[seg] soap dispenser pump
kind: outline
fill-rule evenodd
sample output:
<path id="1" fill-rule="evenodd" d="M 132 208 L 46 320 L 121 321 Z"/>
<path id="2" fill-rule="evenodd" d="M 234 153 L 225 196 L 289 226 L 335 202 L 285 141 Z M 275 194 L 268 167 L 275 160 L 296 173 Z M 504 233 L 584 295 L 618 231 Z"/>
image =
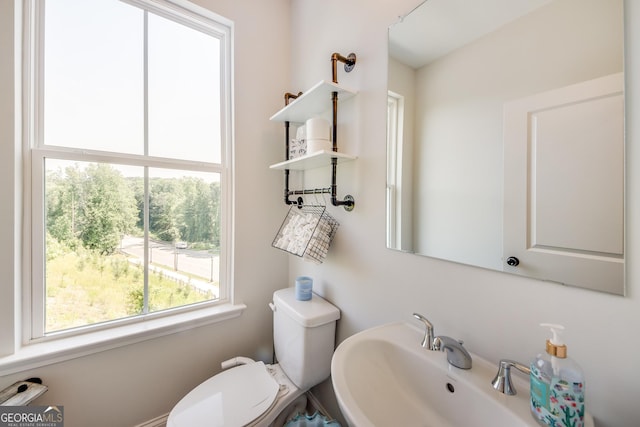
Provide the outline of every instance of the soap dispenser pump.
<path id="1" fill-rule="evenodd" d="M 543 323 L 539 326 L 550 328 L 552 337 L 546 341 L 546 353 L 539 354 L 531 363 L 530 385 L 531 411 L 538 423 L 544 426 L 583 427 L 585 410 L 584 399 L 584 380 L 583 373 L 578 364 L 567 356 L 567 347 L 563 342 L 560 335 L 565 328 L 561 325 Z"/>

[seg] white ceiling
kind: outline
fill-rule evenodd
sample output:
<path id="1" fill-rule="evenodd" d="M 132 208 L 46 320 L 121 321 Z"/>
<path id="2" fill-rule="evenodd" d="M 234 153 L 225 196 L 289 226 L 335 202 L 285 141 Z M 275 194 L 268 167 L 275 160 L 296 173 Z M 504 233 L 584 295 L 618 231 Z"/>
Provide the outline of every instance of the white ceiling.
<path id="1" fill-rule="evenodd" d="M 389 31 L 389 52 L 392 57 L 416 69 L 425 65 L 437 58 L 503 26 L 508 23 L 554 0 L 426 0 L 422 4 L 391 27 Z"/>

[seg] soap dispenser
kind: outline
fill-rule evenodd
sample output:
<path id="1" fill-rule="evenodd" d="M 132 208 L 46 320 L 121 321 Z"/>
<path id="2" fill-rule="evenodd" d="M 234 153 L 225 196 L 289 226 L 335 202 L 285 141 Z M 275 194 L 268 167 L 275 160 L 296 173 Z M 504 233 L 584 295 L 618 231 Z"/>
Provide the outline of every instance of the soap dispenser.
<path id="1" fill-rule="evenodd" d="M 546 341 L 546 353 L 539 354 L 531 363 L 530 384 L 530 401 L 532 415 L 542 426 L 583 427 L 585 411 L 584 398 L 584 380 L 583 373 L 578 364 L 567 356 L 567 348 L 562 341 L 560 335 L 564 329 L 563 325 L 548 324 L 544 323 L 539 326 L 550 328 L 552 337 Z"/>

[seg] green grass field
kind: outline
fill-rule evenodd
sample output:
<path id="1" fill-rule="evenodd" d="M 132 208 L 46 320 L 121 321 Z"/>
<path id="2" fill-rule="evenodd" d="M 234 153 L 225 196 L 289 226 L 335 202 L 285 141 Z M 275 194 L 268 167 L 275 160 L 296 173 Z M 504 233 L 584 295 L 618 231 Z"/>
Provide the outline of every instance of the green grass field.
<path id="1" fill-rule="evenodd" d="M 46 333 L 133 316 L 141 313 L 143 304 L 143 270 L 141 266 L 133 264 L 122 254 L 103 256 L 86 251 L 72 252 L 57 253 L 53 258 L 47 260 L 46 271 Z M 209 293 L 203 293 L 186 284 L 180 284 L 164 276 L 160 273 L 151 272 L 149 276 L 149 312 L 210 300 L 213 296 Z"/>

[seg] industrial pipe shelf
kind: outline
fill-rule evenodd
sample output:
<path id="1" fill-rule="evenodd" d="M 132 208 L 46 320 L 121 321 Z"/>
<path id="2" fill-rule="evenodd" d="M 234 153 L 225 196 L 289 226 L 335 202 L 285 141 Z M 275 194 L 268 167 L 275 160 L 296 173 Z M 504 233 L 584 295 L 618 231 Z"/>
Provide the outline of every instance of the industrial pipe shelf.
<path id="1" fill-rule="evenodd" d="M 337 76 L 337 62 L 344 63 L 345 72 L 353 71 L 356 61 L 356 55 L 352 53 L 345 57 L 335 52 L 331 57 L 332 69 L 332 82 L 321 81 L 312 87 L 305 93 L 284 93 L 285 107 L 271 117 L 271 121 L 283 122 L 285 130 L 285 161 L 270 166 L 271 169 L 283 170 L 285 178 L 284 200 L 287 205 L 297 204 L 301 208 L 303 204 L 303 198 L 298 196 L 296 200 L 289 199 L 291 195 L 322 194 L 327 193 L 331 194 L 331 203 L 335 206 L 343 206 L 345 210 L 350 211 L 354 209 L 355 201 L 351 195 L 346 195 L 341 201 L 337 196 L 337 165 L 345 161 L 353 160 L 357 157 L 338 152 L 337 135 L 337 120 L 338 100 L 344 101 L 354 96 L 356 92 L 338 85 Z M 299 125 L 304 124 L 308 119 L 325 114 L 331 110 L 332 123 L 331 132 L 332 150 L 323 150 L 292 159 L 289 158 L 290 131 L 290 123 Z M 302 171 L 331 165 L 331 187 L 324 188 L 293 190 L 289 189 L 289 177 L 290 171 Z"/>

